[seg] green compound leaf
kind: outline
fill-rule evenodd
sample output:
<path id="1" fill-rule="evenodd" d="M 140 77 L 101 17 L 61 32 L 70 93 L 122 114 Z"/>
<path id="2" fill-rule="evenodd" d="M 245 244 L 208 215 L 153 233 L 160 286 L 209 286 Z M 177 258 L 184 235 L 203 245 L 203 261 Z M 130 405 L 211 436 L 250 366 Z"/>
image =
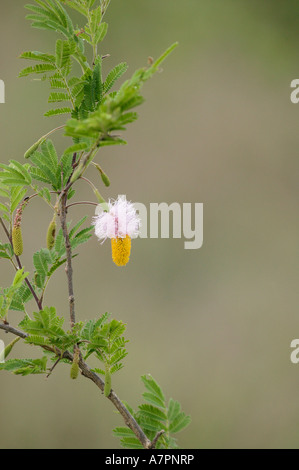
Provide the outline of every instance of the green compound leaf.
<path id="1" fill-rule="evenodd" d="M 66 114 L 70 114 L 72 111 L 72 109 L 68 107 L 62 107 L 64 108 L 59 108 L 47 111 L 44 115 L 44 116 L 49 117 L 57 116 Z"/>
<path id="2" fill-rule="evenodd" d="M 160 387 L 150 374 L 146 375 L 142 375 L 141 379 L 146 389 L 152 394 L 156 397 L 162 402 L 164 407 L 165 407 L 165 398 L 161 388 Z"/>
<path id="3" fill-rule="evenodd" d="M 18 162 L 14 160 L 11 160 L 9 165 L 0 164 L 0 168 L 3 170 L 0 172 L 0 180 L 3 185 L 8 186 L 23 186 L 21 187 L 27 186 L 31 184 L 31 177 L 27 169 L 27 165 L 22 165 Z"/>
<path id="4" fill-rule="evenodd" d="M 55 63 L 55 56 L 37 51 L 27 51 L 29 52 L 25 52 L 20 55 L 19 58 L 24 59 L 32 60 L 36 61 L 40 61 L 53 64 Z"/>
<path id="5" fill-rule="evenodd" d="M 107 93 L 113 86 L 117 80 L 121 78 L 123 74 L 127 71 L 128 67 L 129 66 L 125 63 L 120 63 L 120 64 L 113 68 L 109 73 L 107 77 L 103 87 L 104 89 L 104 93 Z"/>
<path id="6" fill-rule="evenodd" d="M 143 416 L 147 418 L 151 418 L 155 419 L 159 421 L 166 421 L 167 419 L 167 415 L 159 408 L 149 404 L 143 404 L 139 406 L 140 414 Z"/>
<path id="7" fill-rule="evenodd" d="M 28 67 L 24 69 L 19 73 L 19 77 L 24 77 L 33 74 L 44 74 L 50 72 L 52 72 L 56 70 L 56 66 L 49 63 L 47 64 L 38 64 L 37 65 Z"/>
<path id="8" fill-rule="evenodd" d="M 189 425 L 191 421 L 191 417 L 190 416 L 186 416 L 185 413 L 182 412 L 177 415 L 177 416 L 171 423 L 169 427 L 170 434 L 171 433 L 176 433 L 180 431 Z"/>
<path id="9" fill-rule="evenodd" d="M 45 307 L 43 310 L 33 313 L 33 320 L 27 314 L 18 326 L 29 335 L 25 340 L 25 343 L 42 347 L 57 346 L 62 352 L 72 348 L 80 340 L 78 335 L 82 327 L 81 323 L 76 325 L 72 332 L 65 332 L 63 328 L 64 318 L 57 316 L 56 311 L 54 307 Z"/>
<path id="10" fill-rule="evenodd" d="M 70 101 L 70 99 L 69 94 L 65 93 L 62 93 L 54 92 L 49 95 L 48 103 L 56 103 L 66 101 Z"/>
<path id="11" fill-rule="evenodd" d="M 13 359 L 7 360 L 4 364 L 0 364 L 0 370 L 5 370 L 11 372 L 15 374 L 24 376 L 32 374 L 42 374 L 46 373 L 47 357 L 45 356 L 41 359 Z"/>
<path id="12" fill-rule="evenodd" d="M 145 375 L 141 377 L 147 391 L 143 393 L 143 397 L 148 403 L 141 404 L 136 412 L 124 402 L 127 408 L 134 417 L 149 439 L 153 440 L 157 433 L 163 430 L 164 434 L 158 440 L 156 449 L 172 449 L 177 448 L 176 440 L 173 435 L 180 431 L 190 424 L 191 420 L 181 409 L 179 402 L 170 399 L 167 407 L 164 395 L 161 388 L 151 375 Z M 135 438 L 130 429 L 121 427 L 114 429 L 114 434 L 121 439 L 121 446 L 127 448 L 135 448 L 136 443 Z"/>
<path id="13" fill-rule="evenodd" d="M 26 16 L 27 19 L 32 21 L 32 27 L 53 31 L 61 32 L 66 38 L 72 38 L 74 35 L 74 28 L 71 19 L 62 6 L 60 2 L 52 0 L 35 0 L 38 6 L 29 4 L 29 5 L 24 6 L 29 10 L 34 13 Z"/>
<path id="14" fill-rule="evenodd" d="M 81 337 L 84 342 L 82 346 L 87 352 L 87 357 L 91 354 L 95 353 L 97 357 L 104 365 L 106 369 L 93 369 L 99 373 L 109 377 L 123 368 L 122 360 L 127 356 L 126 345 L 128 341 L 124 338 L 123 334 L 126 328 L 125 324 L 114 319 L 108 322 L 109 314 L 105 313 L 100 319 L 88 321 L 83 328 L 81 332 Z"/>

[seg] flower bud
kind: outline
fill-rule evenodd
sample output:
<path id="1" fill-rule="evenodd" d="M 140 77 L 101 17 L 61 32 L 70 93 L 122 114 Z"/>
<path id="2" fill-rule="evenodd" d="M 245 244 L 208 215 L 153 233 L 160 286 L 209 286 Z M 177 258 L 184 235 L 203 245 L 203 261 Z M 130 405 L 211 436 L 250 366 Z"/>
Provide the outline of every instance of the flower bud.
<path id="1" fill-rule="evenodd" d="M 25 159 L 27 159 L 31 157 L 32 155 L 44 141 L 46 139 L 43 137 L 40 139 L 28 149 L 24 155 Z"/>
<path id="2" fill-rule="evenodd" d="M 73 183 L 78 180 L 81 177 L 83 170 L 84 167 L 81 162 L 74 172 L 71 178 L 70 182 Z"/>
<path id="3" fill-rule="evenodd" d="M 108 211 L 109 209 L 108 205 L 105 200 L 101 195 L 97 189 L 95 187 L 94 189 L 94 193 L 99 203 L 104 211 Z"/>
<path id="4" fill-rule="evenodd" d="M 106 174 L 98 164 L 93 162 L 94 166 L 96 167 L 100 174 L 103 182 L 106 187 L 109 187 L 111 183 L 109 178 Z"/>
<path id="5" fill-rule="evenodd" d="M 105 380 L 104 393 L 105 397 L 109 397 L 109 396 L 111 392 L 111 374 L 108 368 L 109 367 L 106 367 Z"/>
<path id="6" fill-rule="evenodd" d="M 23 242 L 22 235 L 21 226 L 23 211 L 27 203 L 27 200 L 23 200 L 25 201 L 18 207 L 14 221 L 12 232 L 12 242 L 14 253 L 17 256 L 21 256 L 23 252 Z"/>
<path id="7" fill-rule="evenodd" d="M 110 184 L 110 180 L 108 176 L 103 172 L 101 172 L 101 174 L 102 180 L 106 187 L 109 187 L 111 183 Z"/>
<path id="8" fill-rule="evenodd" d="M 80 350 L 77 348 L 76 348 L 74 353 L 72 366 L 71 367 L 70 375 L 71 379 L 76 380 L 79 374 L 79 362 Z"/>
<path id="9" fill-rule="evenodd" d="M 54 246 L 55 242 L 56 230 L 56 217 L 55 214 L 48 228 L 47 237 L 47 247 L 50 251 Z"/>

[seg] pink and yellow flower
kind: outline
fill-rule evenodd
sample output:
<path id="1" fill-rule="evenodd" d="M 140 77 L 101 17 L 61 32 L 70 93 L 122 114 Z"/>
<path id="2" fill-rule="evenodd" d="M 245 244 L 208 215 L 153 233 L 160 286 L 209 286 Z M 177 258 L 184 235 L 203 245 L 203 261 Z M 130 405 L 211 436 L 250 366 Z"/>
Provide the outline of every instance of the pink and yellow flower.
<path id="1" fill-rule="evenodd" d="M 127 201 L 125 196 L 119 196 L 116 201 L 109 201 L 107 211 L 102 210 L 94 219 L 93 223 L 95 227 L 95 234 L 100 241 L 104 242 L 107 238 L 111 239 L 112 253 L 112 259 L 117 266 L 125 266 L 128 262 L 130 258 L 131 246 L 131 239 L 139 237 L 140 231 L 140 219 L 133 204 Z"/>

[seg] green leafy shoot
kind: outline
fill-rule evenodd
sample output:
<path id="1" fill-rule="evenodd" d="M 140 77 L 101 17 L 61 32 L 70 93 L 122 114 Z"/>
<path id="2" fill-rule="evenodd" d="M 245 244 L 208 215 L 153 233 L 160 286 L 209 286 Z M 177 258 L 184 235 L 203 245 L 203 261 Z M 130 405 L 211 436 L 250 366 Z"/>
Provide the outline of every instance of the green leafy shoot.
<path id="1" fill-rule="evenodd" d="M 151 375 L 144 375 L 141 378 L 146 390 L 142 395 L 146 403 L 141 404 L 136 412 L 125 403 L 125 404 L 140 426 L 141 426 L 148 438 L 152 441 L 159 431 L 164 431 L 157 444 L 157 449 L 168 449 L 177 448 L 177 444 L 174 435 L 186 428 L 191 423 L 191 418 L 182 411 L 180 403 L 170 398 L 166 405 L 165 397 L 160 387 Z M 123 448 L 130 448 L 141 449 L 142 446 L 131 430 L 126 427 L 118 427 L 113 430 L 115 436 L 120 437 Z"/>
<path id="2" fill-rule="evenodd" d="M 41 249 L 33 255 L 33 259 L 35 270 L 34 283 L 37 288 L 44 292 L 50 279 L 56 271 L 59 268 L 66 263 L 66 249 L 62 229 L 60 228 L 56 237 L 53 249 L 50 250 L 45 248 Z M 91 232 L 94 228 L 91 226 L 81 229 L 88 216 L 84 216 L 81 220 L 79 220 L 69 232 L 70 243 L 73 252 L 79 245 L 86 243 L 92 235 Z M 78 254 L 73 254 L 74 259 Z"/>
<path id="3" fill-rule="evenodd" d="M 24 376 L 32 374 L 46 374 L 47 357 L 45 356 L 41 359 L 11 359 L 2 364 L 0 362 L 0 370 L 5 370 L 13 373 L 16 375 L 20 375 Z"/>
<path id="4" fill-rule="evenodd" d="M 65 332 L 63 328 L 64 321 L 64 317 L 57 317 L 56 310 L 54 307 L 45 307 L 44 309 L 33 314 L 34 317 L 33 321 L 27 314 L 18 326 L 29 335 L 25 340 L 26 343 L 38 346 L 55 346 L 61 349 L 62 353 L 76 344 L 79 338 L 75 332 Z"/>
<path id="5" fill-rule="evenodd" d="M 127 356 L 126 343 L 129 341 L 124 338 L 123 334 L 126 328 L 126 325 L 120 321 L 114 320 L 108 321 L 109 316 L 106 312 L 99 320 L 88 322 L 83 329 L 81 335 L 86 352 L 85 360 L 89 356 L 94 353 L 103 365 L 103 368 L 94 368 L 95 372 L 105 376 L 105 380 L 107 388 L 105 388 L 105 395 L 109 396 L 111 389 L 111 375 L 117 372 L 123 368 L 123 359 Z"/>
<path id="6" fill-rule="evenodd" d="M 3 288 L 0 294 L 0 319 L 7 318 L 8 311 L 10 310 L 14 297 L 20 290 L 26 277 L 28 276 L 29 272 L 24 272 L 24 267 L 23 269 L 18 270 L 15 275 L 11 286 L 7 288 Z"/>

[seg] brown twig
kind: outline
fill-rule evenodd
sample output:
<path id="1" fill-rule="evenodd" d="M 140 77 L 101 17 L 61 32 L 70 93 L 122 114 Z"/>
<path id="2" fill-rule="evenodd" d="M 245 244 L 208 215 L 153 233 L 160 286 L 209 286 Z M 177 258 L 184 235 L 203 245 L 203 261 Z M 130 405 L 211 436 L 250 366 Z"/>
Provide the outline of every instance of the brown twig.
<path id="1" fill-rule="evenodd" d="M 7 333 L 11 333 L 23 339 L 27 338 L 28 336 L 27 334 L 15 328 L 8 324 L 1 324 L 0 322 L 0 329 L 4 330 Z"/>
<path id="2" fill-rule="evenodd" d="M 72 203 L 66 206 L 66 210 L 67 209 L 73 206 L 80 205 L 90 205 L 97 206 L 100 204 L 98 203 L 97 203 L 89 201 L 80 201 L 78 202 Z"/>
<path id="3" fill-rule="evenodd" d="M 160 430 L 156 435 L 152 441 L 150 446 L 149 449 L 155 449 L 158 441 L 159 439 L 165 432 L 164 430 Z"/>
<path id="4" fill-rule="evenodd" d="M 127 409 L 113 390 L 112 389 L 108 398 L 112 403 L 124 419 L 125 423 L 134 433 L 145 449 L 153 449 L 153 445 L 154 441 L 150 441 L 145 434 L 134 418 Z M 91 380 L 103 393 L 105 385 L 104 381 L 96 373 L 92 371 L 82 358 L 80 357 L 79 365 L 82 375 Z M 63 352 L 57 348 L 51 348 L 46 346 L 42 346 L 43 349 L 50 350 L 58 356 L 59 360 L 63 358 L 73 362 L 73 355 L 68 351 Z M 29 335 L 9 325 L 3 324 L 0 323 L 0 329 L 25 339 Z M 157 437 L 156 442 L 161 434 Z"/>
<path id="5" fill-rule="evenodd" d="M 125 423 L 134 433 L 145 449 L 146 448 L 150 448 L 151 442 L 147 437 L 143 431 L 134 418 L 127 409 L 113 390 L 112 389 L 108 398 L 113 404 L 118 411 L 124 419 Z M 92 371 L 85 362 L 81 358 L 79 365 L 82 375 L 87 378 L 94 382 L 97 387 L 103 392 L 105 384 L 103 380 L 97 374 Z"/>
<path id="6" fill-rule="evenodd" d="M 49 372 L 46 377 L 48 379 L 57 365 L 58 365 L 61 360 L 61 357 L 59 357 L 49 371 Z"/>
<path id="7" fill-rule="evenodd" d="M 72 257 L 72 253 L 69 235 L 68 231 L 66 217 L 67 219 L 67 197 L 68 191 L 64 190 L 61 200 L 61 210 L 60 214 L 61 224 L 62 229 L 65 243 L 67 263 L 66 268 L 66 273 L 68 281 L 69 306 L 70 314 L 70 318 L 71 328 L 73 329 L 74 325 L 76 321 L 75 312 L 75 301 L 73 285 L 73 278 Z"/>
<path id="8" fill-rule="evenodd" d="M 13 327 L 8 323 L 0 323 L 0 329 L 4 330 L 7 333 L 11 333 L 23 339 L 26 339 L 29 335 Z M 66 352 L 68 354 L 63 353 L 60 349 L 55 346 L 51 346 L 43 345 L 41 347 L 46 350 L 52 352 L 58 356 L 58 357 L 63 358 L 69 359 L 69 354 L 70 353 Z"/>

